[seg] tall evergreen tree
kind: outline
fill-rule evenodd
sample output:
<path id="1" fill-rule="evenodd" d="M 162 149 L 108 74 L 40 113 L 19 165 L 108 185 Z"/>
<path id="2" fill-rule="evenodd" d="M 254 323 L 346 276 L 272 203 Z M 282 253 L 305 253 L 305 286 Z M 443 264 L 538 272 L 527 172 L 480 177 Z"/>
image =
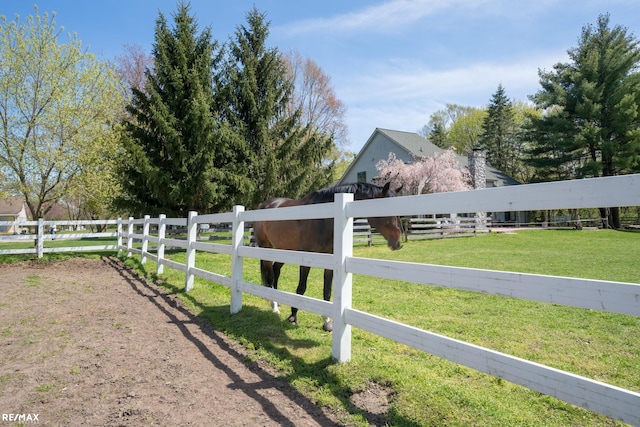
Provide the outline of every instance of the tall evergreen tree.
<path id="1" fill-rule="evenodd" d="M 447 130 L 443 123 L 439 121 L 435 121 L 433 125 L 430 132 L 428 133 L 427 138 L 430 142 L 437 146 L 441 148 L 448 148 L 447 134 Z"/>
<path id="2" fill-rule="evenodd" d="M 516 127 L 515 126 L 513 104 L 508 98 L 502 84 L 499 84 L 497 90 L 491 98 L 483 124 L 483 133 L 478 144 L 487 150 L 487 161 L 494 167 L 506 173 L 512 177 L 516 171 L 517 167 Z"/>
<path id="3" fill-rule="evenodd" d="M 573 125 L 563 116 L 559 106 L 548 108 L 544 115 L 530 118 L 529 125 L 523 130 L 523 138 L 529 142 L 529 148 L 523 153 L 525 163 L 531 166 L 535 171 L 532 178 L 532 182 L 547 181 L 555 181 L 571 179 L 576 177 L 576 170 L 578 169 L 581 150 L 579 145 L 575 143 Z"/>
<path id="4" fill-rule="evenodd" d="M 238 27 L 229 46 L 229 61 L 218 83 L 220 91 L 225 93 L 224 102 L 224 118 L 229 121 L 234 131 L 246 144 L 248 155 L 248 172 L 253 184 L 253 189 L 247 197 L 245 203 L 254 208 L 263 200 L 277 196 L 298 197 L 312 189 L 329 184 L 331 177 L 331 166 L 323 162 L 333 146 L 332 138 L 300 125 L 300 111 L 295 111 L 292 115 L 287 108 L 293 89 L 293 84 L 287 77 L 286 64 L 278 50 L 266 46 L 269 28 L 264 14 L 254 8 L 247 15 L 247 24 Z"/>
<path id="5" fill-rule="evenodd" d="M 538 107 L 549 112 L 539 120 L 534 120 L 532 130 L 533 140 L 537 144 L 532 151 L 538 157 L 552 159 L 550 164 L 570 170 L 572 177 L 597 176 L 611 176 L 640 170 L 640 75 L 637 70 L 640 63 L 640 43 L 621 26 L 609 27 L 609 14 L 599 16 L 596 26 L 588 25 L 582 28 L 579 46 L 567 51 L 572 62 L 554 65 L 554 72 L 539 72 L 542 90 L 532 97 Z M 617 228 L 620 224 L 617 209 L 612 209 L 609 214 L 610 224 Z"/>
<path id="6" fill-rule="evenodd" d="M 189 13 L 189 5 L 181 2 L 174 17 L 175 27 L 170 29 L 162 13 L 156 21 L 155 40 L 153 48 L 154 70 L 146 70 L 146 83 L 144 91 L 132 87 L 133 98 L 128 110 L 131 116 L 125 123 L 123 142 L 129 160 L 120 165 L 125 195 L 118 200 L 119 206 L 134 214 L 153 214 L 184 215 L 190 210 L 207 213 L 227 209 L 248 186 L 246 172 L 238 162 L 242 147 L 225 122 L 220 120 L 213 88 L 214 72 L 219 64 L 221 51 L 216 40 L 212 41 L 210 29 L 206 29 L 199 34 L 196 21 Z"/>

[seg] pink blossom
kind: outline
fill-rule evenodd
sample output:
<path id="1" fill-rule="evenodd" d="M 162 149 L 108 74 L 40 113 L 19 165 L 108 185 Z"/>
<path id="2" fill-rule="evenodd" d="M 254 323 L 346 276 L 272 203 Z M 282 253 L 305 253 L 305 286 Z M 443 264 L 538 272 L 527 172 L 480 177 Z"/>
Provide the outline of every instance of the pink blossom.
<path id="1" fill-rule="evenodd" d="M 472 189 L 470 182 L 470 174 L 467 168 L 459 163 L 454 150 L 450 149 L 430 157 L 420 157 L 410 164 L 396 158 L 395 153 L 390 152 L 388 160 L 380 160 L 376 166 L 379 172 L 378 184 L 384 184 L 390 181 L 392 189 L 402 186 L 402 194 L 409 195 L 455 191 L 463 191 Z"/>

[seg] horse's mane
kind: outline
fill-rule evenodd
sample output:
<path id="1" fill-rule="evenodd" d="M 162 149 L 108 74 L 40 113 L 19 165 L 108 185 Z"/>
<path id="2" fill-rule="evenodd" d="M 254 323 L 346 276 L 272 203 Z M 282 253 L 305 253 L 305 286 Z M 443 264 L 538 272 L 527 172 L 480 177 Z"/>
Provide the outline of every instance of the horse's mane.
<path id="1" fill-rule="evenodd" d="M 353 193 L 355 200 L 369 199 L 383 196 L 383 187 L 371 183 L 361 182 L 351 183 L 336 186 L 328 187 L 313 191 L 307 195 L 301 200 L 303 204 L 311 204 L 333 202 L 335 194 L 342 193 Z M 389 189 L 386 194 L 387 198 L 398 195 L 393 190 Z"/>

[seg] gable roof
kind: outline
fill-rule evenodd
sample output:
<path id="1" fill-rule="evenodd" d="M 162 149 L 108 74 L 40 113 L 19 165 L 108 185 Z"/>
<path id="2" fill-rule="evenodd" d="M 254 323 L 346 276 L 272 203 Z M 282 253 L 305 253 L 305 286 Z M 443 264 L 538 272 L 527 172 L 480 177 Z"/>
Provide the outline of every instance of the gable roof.
<path id="1" fill-rule="evenodd" d="M 25 201 L 23 197 L 19 196 L 15 196 L 11 197 L 6 197 L 0 198 L 0 215 L 18 215 L 25 207 Z"/>
<path id="2" fill-rule="evenodd" d="M 393 130 L 377 128 L 372 136 L 376 134 L 376 132 L 383 134 L 410 153 L 417 157 L 432 157 L 436 154 L 439 154 L 445 151 L 445 150 L 435 145 L 423 137 L 414 132 L 410 132 Z"/>
<path id="3" fill-rule="evenodd" d="M 432 157 L 437 154 L 441 154 L 446 150 L 437 146 L 415 132 L 410 132 L 376 128 L 354 160 L 342 176 L 346 176 L 358 161 L 358 158 L 375 139 L 376 135 L 383 135 L 389 141 L 396 145 L 402 150 L 414 157 Z M 521 183 L 487 163 L 486 165 L 485 174 L 487 182 L 493 182 L 493 186 L 500 186 L 517 185 Z M 465 166 L 469 167 L 469 160 L 467 155 L 463 155 L 457 154 L 458 161 Z"/>

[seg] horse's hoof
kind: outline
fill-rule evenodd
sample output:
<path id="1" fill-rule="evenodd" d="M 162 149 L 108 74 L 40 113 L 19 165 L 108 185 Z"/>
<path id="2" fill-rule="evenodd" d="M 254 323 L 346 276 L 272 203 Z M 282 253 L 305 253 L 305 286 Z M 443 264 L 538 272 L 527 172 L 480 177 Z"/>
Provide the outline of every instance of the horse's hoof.
<path id="1" fill-rule="evenodd" d="M 327 332 L 332 332 L 333 326 L 332 320 L 323 324 L 323 330 Z"/>
<path id="2" fill-rule="evenodd" d="M 290 316 L 287 320 L 291 323 L 293 324 L 297 324 L 297 317 L 294 316 Z"/>

